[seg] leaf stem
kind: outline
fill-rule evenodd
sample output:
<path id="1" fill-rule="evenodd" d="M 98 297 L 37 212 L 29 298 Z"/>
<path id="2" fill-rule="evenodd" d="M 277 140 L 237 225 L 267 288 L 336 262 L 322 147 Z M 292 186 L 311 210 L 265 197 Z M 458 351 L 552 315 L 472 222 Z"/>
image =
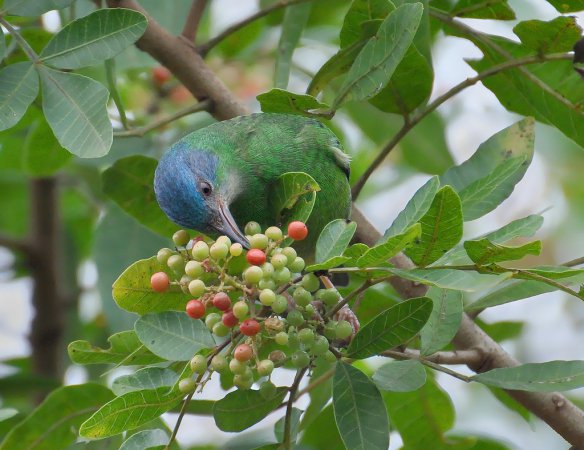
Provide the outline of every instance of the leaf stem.
<path id="1" fill-rule="evenodd" d="M 4 26 L 10 33 L 21 48 L 27 55 L 30 60 L 35 64 L 40 64 L 40 59 L 38 55 L 21 35 L 4 17 L 0 15 L 0 25 Z"/>
<path id="2" fill-rule="evenodd" d="M 291 428 L 292 409 L 300 383 L 302 379 L 308 368 L 306 366 L 305 368 L 299 369 L 292 384 L 289 389 L 289 398 L 287 403 L 284 426 L 283 447 L 286 450 L 292 450 L 291 433 Z"/>
<path id="3" fill-rule="evenodd" d="M 401 352 L 392 350 L 388 350 L 381 353 L 380 355 L 402 360 L 405 359 L 411 359 L 416 360 L 425 365 L 433 369 L 447 374 L 465 382 L 468 383 L 472 381 L 472 377 L 466 376 L 446 367 L 442 366 L 427 359 L 416 354 Z"/>
<path id="4" fill-rule="evenodd" d="M 129 130 L 127 118 L 123 104 L 117 88 L 116 78 L 115 73 L 115 61 L 114 57 L 109 59 L 105 60 L 105 66 L 106 78 L 108 85 L 111 97 L 118 110 L 119 116 L 124 130 Z"/>

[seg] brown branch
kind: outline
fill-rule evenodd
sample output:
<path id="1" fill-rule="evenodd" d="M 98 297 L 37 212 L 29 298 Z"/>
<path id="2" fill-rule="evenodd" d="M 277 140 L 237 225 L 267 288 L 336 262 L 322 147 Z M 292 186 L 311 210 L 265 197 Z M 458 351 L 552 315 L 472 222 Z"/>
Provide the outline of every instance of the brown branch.
<path id="1" fill-rule="evenodd" d="M 421 356 L 420 351 L 412 349 L 407 349 L 398 353 L 392 350 L 381 352 L 379 355 L 393 357 L 399 357 L 407 359 L 414 359 L 418 360 L 422 359 L 436 364 L 447 365 L 463 365 L 478 364 L 484 360 L 483 354 L 477 349 L 467 349 L 452 351 L 437 352 L 428 356 Z"/>
<path id="2" fill-rule="evenodd" d="M 193 0 L 192 4 L 185 22 L 183 30 L 181 34 L 183 38 L 190 42 L 194 42 L 196 37 L 199 25 L 208 2 L 208 0 Z"/>
<path id="3" fill-rule="evenodd" d="M 4 247 L 10 250 L 15 251 L 21 252 L 28 255 L 31 251 L 31 246 L 28 240 L 10 236 L 0 232 L 0 247 Z"/>

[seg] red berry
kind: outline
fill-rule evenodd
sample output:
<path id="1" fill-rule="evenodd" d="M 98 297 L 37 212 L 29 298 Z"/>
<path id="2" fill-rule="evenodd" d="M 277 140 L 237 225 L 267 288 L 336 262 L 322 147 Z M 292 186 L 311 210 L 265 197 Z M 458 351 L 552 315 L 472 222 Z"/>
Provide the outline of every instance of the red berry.
<path id="1" fill-rule="evenodd" d="M 205 306 L 201 301 L 196 299 L 192 299 L 187 303 L 186 308 L 186 312 L 191 318 L 195 319 L 199 319 L 205 315 L 205 310 L 206 310 Z"/>
<path id="2" fill-rule="evenodd" d="M 159 86 L 163 85 L 166 82 L 170 79 L 172 74 L 171 73 L 166 67 L 162 66 L 157 66 L 152 69 L 152 78 L 155 84 Z"/>
<path id="3" fill-rule="evenodd" d="M 213 298 L 212 302 L 214 307 L 222 311 L 227 311 L 231 306 L 231 301 L 227 294 L 223 292 L 218 292 Z"/>
<path id="4" fill-rule="evenodd" d="M 164 272 L 156 272 L 151 277 L 151 286 L 154 291 L 159 292 L 165 292 L 169 288 L 170 284 L 170 280 L 168 275 Z"/>
<path id="5" fill-rule="evenodd" d="M 306 238 L 308 234 L 308 229 L 304 223 L 300 221 L 292 221 L 288 226 L 288 236 L 294 240 L 302 240 Z"/>
<path id="6" fill-rule="evenodd" d="M 236 347 L 236 348 L 234 352 L 234 358 L 242 363 L 251 359 L 253 355 L 253 350 L 251 346 L 247 344 L 241 344 Z"/>
<path id="7" fill-rule="evenodd" d="M 237 317 L 235 317 L 235 316 L 231 310 L 226 312 L 222 315 L 222 321 L 225 326 L 231 328 L 235 326 L 238 322 L 239 321 Z"/>
<path id="8" fill-rule="evenodd" d="M 246 257 L 247 260 L 250 264 L 259 266 L 266 262 L 266 255 L 262 250 L 258 249 L 250 249 L 247 254 Z"/>
<path id="9" fill-rule="evenodd" d="M 260 324 L 254 319 L 247 319 L 243 321 L 243 322 L 240 326 L 240 330 L 243 335 L 249 336 L 253 336 L 257 334 L 260 330 Z"/>

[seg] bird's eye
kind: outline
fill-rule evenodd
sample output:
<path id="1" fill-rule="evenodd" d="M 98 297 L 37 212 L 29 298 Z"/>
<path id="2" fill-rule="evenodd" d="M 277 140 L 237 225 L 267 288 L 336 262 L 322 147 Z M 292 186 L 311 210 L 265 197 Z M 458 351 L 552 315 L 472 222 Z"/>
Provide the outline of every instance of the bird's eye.
<path id="1" fill-rule="evenodd" d="M 201 191 L 203 195 L 207 196 L 211 194 L 212 192 L 212 188 L 210 184 L 206 182 L 201 182 L 199 186 Z"/>

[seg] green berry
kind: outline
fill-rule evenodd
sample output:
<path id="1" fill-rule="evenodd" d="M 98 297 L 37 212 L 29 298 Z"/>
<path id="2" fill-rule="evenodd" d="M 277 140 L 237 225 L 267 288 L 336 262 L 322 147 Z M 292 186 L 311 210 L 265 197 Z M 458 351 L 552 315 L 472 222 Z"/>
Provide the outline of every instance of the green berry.
<path id="1" fill-rule="evenodd" d="M 161 248 L 157 253 L 157 261 L 163 265 L 167 264 L 168 258 L 174 254 L 174 253 L 171 249 L 167 248 Z"/>
<path id="2" fill-rule="evenodd" d="M 194 278 L 199 278 L 205 272 L 204 268 L 200 262 L 191 260 L 192 261 L 188 261 L 185 267 L 185 272 L 189 277 Z"/>
<path id="3" fill-rule="evenodd" d="M 279 269 L 275 271 L 274 275 L 274 279 L 276 283 L 281 285 L 289 282 L 291 278 L 291 274 L 290 270 L 286 267 L 281 268 L 283 269 Z"/>
<path id="4" fill-rule="evenodd" d="M 196 279 L 191 281 L 188 285 L 188 289 L 190 293 L 193 297 L 198 297 L 202 296 L 205 292 L 206 288 L 205 284 L 202 280 Z"/>
<path id="5" fill-rule="evenodd" d="M 287 263 L 288 265 L 292 263 L 295 259 L 297 257 L 297 253 L 295 249 L 291 247 L 286 247 L 282 249 L 282 254 L 286 256 L 287 258 Z"/>
<path id="6" fill-rule="evenodd" d="M 297 333 L 291 329 L 289 329 L 288 334 L 288 345 L 289 349 L 294 350 L 298 349 L 300 345 L 300 341 L 298 337 L 298 333 Z"/>
<path id="7" fill-rule="evenodd" d="M 315 356 L 319 356 L 324 354 L 328 351 L 329 347 L 329 342 L 327 338 L 326 337 L 321 335 L 317 335 L 315 338 L 314 342 L 311 347 L 311 351 Z"/>
<path id="8" fill-rule="evenodd" d="M 281 253 L 277 253 L 272 256 L 270 261 L 274 268 L 274 269 L 278 270 L 283 268 L 287 265 L 288 261 L 287 257 Z"/>
<path id="9" fill-rule="evenodd" d="M 257 284 L 262 279 L 263 273 L 261 268 L 257 266 L 251 266 L 247 268 L 243 274 L 244 278 L 247 283 L 253 284 Z"/>
<path id="10" fill-rule="evenodd" d="M 270 359 L 266 359 L 261 361 L 257 364 L 257 371 L 259 376 L 269 376 L 272 372 L 274 369 L 274 364 Z"/>
<path id="11" fill-rule="evenodd" d="M 186 246 L 190 239 L 189 233 L 185 230 L 178 230 L 173 234 L 172 239 L 175 245 L 178 246 Z"/>
<path id="12" fill-rule="evenodd" d="M 256 222 L 250 221 L 245 225 L 244 229 L 244 233 L 251 236 L 256 234 L 261 233 L 261 226 Z"/>
<path id="13" fill-rule="evenodd" d="M 351 336 L 353 332 L 353 328 L 352 326 L 348 321 L 344 320 L 340 320 L 337 324 L 336 331 L 336 338 L 342 340 L 346 339 Z"/>
<path id="14" fill-rule="evenodd" d="M 215 324 L 219 323 L 221 320 L 221 314 L 217 313 L 210 313 L 206 316 L 205 320 L 205 324 L 208 329 L 211 330 L 214 328 Z"/>
<path id="15" fill-rule="evenodd" d="M 209 255 L 209 246 L 203 241 L 197 241 L 193 246 L 191 252 L 193 258 L 197 261 L 202 261 L 206 259 Z"/>
<path id="16" fill-rule="evenodd" d="M 231 245 L 229 249 L 230 254 L 234 257 L 240 256 L 242 254 L 243 250 L 243 248 L 241 244 L 239 243 L 235 243 Z"/>
<path id="17" fill-rule="evenodd" d="M 258 283 L 258 287 L 263 290 L 267 289 L 271 290 L 275 290 L 276 286 L 275 282 L 271 279 L 262 278 Z"/>
<path id="18" fill-rule="evenodd" d="M 340 295 L 338 291 L 334 288 L 328 288 L 330 289 L 326 289 L 321 295 L 321 298 L 323 302 L 324 302 L 326 306 L 331 307 L 337 304 L 340 299 Z"/>
<path id="19" fill-rule="evenodd" d="M 211 363 L 211 368 L 215 371 L 220 372 L 226 369 L 227 369 L 228 365 L 227 360 L 223 355 L 216 355 L 212 358 Z"/>
<path id="20" fill-rule="evenodd" d="M 215 242 L 217 244 L 222 244 L 228 247 L 230 247 L 232 244 L 230 238 L 224 235 L 222 235 L 217 238 Z"/>
<path id="21" fill-rule="evenodd" d="M 294 292 L 293 297 L 297 305 L 304 307 L 308 305 L 311 302 L 312 298 L 312 294 L 302 287 L 298 287 Z"/>
<path id="22" fill-rule="evenodd" d="M 267 262 L 266 261 L 261 267 L 263 273 L 263 277 L 267 279 L 267 278 L 271 278 L 273 275 L 275 270 L 273 265 L 271 263 Z"/>
<path id="23" fill-rule="evenodd" d="M 282 332 L 277 333 L 274 337 L 276 343 L 283 346 L 287 345 L 289 340 L 289 337 L 287 333 L 282 331 Z"/>
<path id="24" fill-rule="evenodd" d="M 238 360 L 234 358 L 232 358 L 229 363 L 229 369 L 232 373 L 236 374 L 240 374 L 244 373 L 247 367 L 247 362 L 243 362 Z"/>
<path id="25" fill-rule="evenodd" d="M 273 226 L 266 229 L 265 234 L 268 238 L 274 241 L 278 241 L 278 240 L 282 239 L 283 235 L 282 230 L 277 227 Z"/>
<path id="26" fill-rule="evenodd" d="M 310 362 L 310 358 L 308 354 L 302 350 L 298 350 L 292 354 L 291 359 L 292 365 L 297 368 L 303 368 L 307 366 Z"/>
<path id="27" fill-rule="evenodd" d="M 304 307 L 304 311 L 302 313 L 304 318 L 306 319 L 310 319 L 314 316 L 315 312 L 315 309 L 313 305 L 311 304 L 309 304 Z"/>
<path id="28" fill-rule="evenodd" d="M 249 308 L 248 303 L 242 300 L 235 303 L 232 310 L 235 317 L 236 317 L 240 320 L 242 320 L 248 316 L 249 312 Z"/>
<path id="29" fill-rule="evenodd" d="M 203 355 L 199 354 L 196 354 L 190 361 L 190 366 L 191 370 L 195 373 L 201 374 L 205 372 L 207 368 L 207 363 L 206 359 Z"/>
<path id="30" fill-rule="evenodd" d="M 262 398 L 266 400 L 272 398 L 276 393 L 277 389 L 275 385 L 271 382 L 270 381 L 266 381 L 261 384 L 259 388 L 259 392 Z"/>
<path id="31" fill-rule="evenodd" d="M 287 299 L 283 296 L 281 295 L 277 295 L 276 298 L 272 304 L 271 307 L 274 313 L 279 314 L 283 313 L 287 309 L 288 305 Z"/>
<path id="32" fill-rule="evenodd" d="M 250 246 L 251 248 L 264 250 L 263 249 L 267 248 L 268 244 L 269 243 L 268 238 L 265 234 L 258 233 L 253 235 L 252 235 L 249 240 Z"/>
<path id="33" fill-rule="evenodd" d="M 332 320 L 328 322 L 327 323 L 324 328 L 324 335 L 330 340 L 335 340 L 337 337 L 336 330 L 337 322 Z"/>
<path id="34" fill-rule="evenodd" d="M 251 388 L 253 384 L 253 378 L 247 378 L 245 377 L 241 374 L 236 374 L 233 379 L 233 384 L 240 389 L 245 390 L 247 390 Z"/>
<path id="35" fill-rule="evenodd" d="M 185 266 L 185 262 L 182 256 L 177 254 L 170 256 L 167 261 L 167 264 L 170 269 L 177 273 L 183 273 Z"/>
<path id="36" fill-rule="evenodd" d="M 328 363 L 333 363 L 337 361 L 337 357 L 335 355 L 332 351 L 328 350 L 329 351 L 325 352 L 324 357 L 325 361 L 330 362 Z"/>
<path id="37" fill-rule="evenodd" d="M 313 330 L 309 328 L 302 328 L 298 333 L 298 337 L 300 341 L 303 345 L 310 346 L 314 343 L 315 339 L 315 336 Z"/>
<path id="38" fill-rule="evenodd" d="M 292 273 L 300 273 L 305 267 L 305 263 L 304 259 L 300 257 L 296 257 L 292 263 L 288 264 L 288 267 Z"/>
<path id="39" fill-rule="evenodd" d="M 264 289 L 260 292 L 259 299 L 262 305 L 267 306 L 271 306 L 274 302 L 276 298 L 276 295 L 273 290 L 269 289 Z"/>
<path id="40" fill-rule="evenodd" d="M 305 320 L 304 319 L 301 312 L 297 310 L 293 310 L 288 313 L 286 319 L 289 325 L 298 327 L 299 326 L 303 324 Z"/>
<path id="41" fill-rule="evenodd" d="M 304 275 L 301 281 L 301 285 L 308 291 L 310 292 L 314 292 L 318 290 L 320 285 L 320 283 L 318 277 L 312 273 L 311 273 Z"/>
<path id="42" fill-rule="evenodd" d="M 228 335 L 230 331 L 230 328 L 226 326 L 221 322 L 218 322 L 213 326 L 212 331 L 217 337 L 224 337 Z"/>
<path id="43" fill-rule="evenodd" d="M 185 378 L 181 380 L 180 380 L 178 385 L 179 389 L 180 392 L 186 394 L 194 392 L 196 388 L 196 383 L 194 379 L 190 378 Z"/>
<path id="44" fill-rule="evenodd" d="M 212 244 L 209 250 L 209 255 L 216 261 L 225 259 L 229 253 L 229 247 L 223 243 L 219 243 L 215 242 L 217 243 Z"/>

